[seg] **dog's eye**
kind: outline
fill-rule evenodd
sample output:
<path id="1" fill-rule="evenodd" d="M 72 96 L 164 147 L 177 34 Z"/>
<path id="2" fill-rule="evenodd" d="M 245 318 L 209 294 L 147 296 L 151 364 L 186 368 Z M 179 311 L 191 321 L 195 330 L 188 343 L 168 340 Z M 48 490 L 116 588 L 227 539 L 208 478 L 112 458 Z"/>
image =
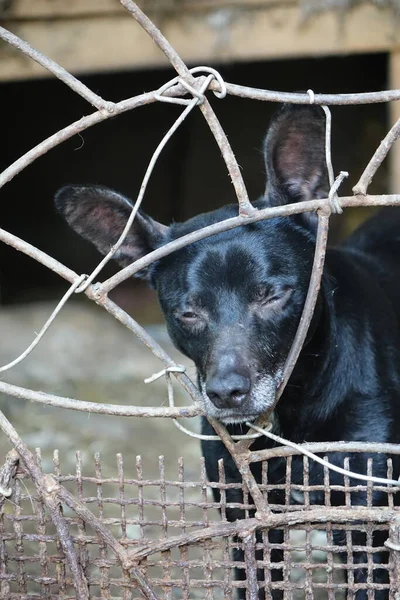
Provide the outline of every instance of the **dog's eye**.
<path id="1" fill-rule="evenodd" d="M 174 316 L 177 322 L 184 328 L 186 328 L 191 331 L 196 331 L 202 329 L 206 325 L 207 319 L 207 315 L 206 311 L 202 308 L 194 306 L 193 309 L 189 304 L 187 309 L 182 308 L 175 311 Z"/>
<path id="2" fill-rule="evenodd" d="M 181 319 L 188 321 L 193 321 L 197 319 L 198 317 L 198 315 L 196 313 L 189 311 L 182 313 L 180 316 Z"/>
<path id="3" fill-rule="evenodd" d="M 286 292 L 282 293 L 281 291 L 280 293 L 276 293 L 271 295 L 266 298 L 265 302 L 269 304 L 280 301 L 286 294 Z"/>
<path id="4" fill-rule="evenodd" d="M 182 325 L 191 326 L 197 326 L 201 321 L 201 317 L 199 314 L 192 311 L 187 311 L 180 313 L 176 313 L 176 317 Z"/>
<path id="5" fill-rule="evenodd" d="M 263 306 L 272 305 L 279 302 L 282 302 L 289 298 L 293 288 L 287 287 L 277 290 L 272 289 L 260 288 L 257 294 L 257 303 Z"/>

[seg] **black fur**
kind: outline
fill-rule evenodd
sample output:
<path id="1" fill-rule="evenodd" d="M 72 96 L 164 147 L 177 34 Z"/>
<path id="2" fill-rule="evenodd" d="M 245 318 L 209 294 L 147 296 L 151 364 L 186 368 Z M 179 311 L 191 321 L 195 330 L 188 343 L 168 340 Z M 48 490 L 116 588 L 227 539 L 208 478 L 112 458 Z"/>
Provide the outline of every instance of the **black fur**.
<path id="1" fill-rule="evenodd" d="M 298 325 L 309 283 L 315 244 L 315 215 L 280 218 L 241 227 L 195 243 L 159 261 L 142 274 L 156 288 L 171 337 L 177 347 L 195 362 L 206 413 L 225 422 L 232 433 L 242 432 L 244 421 L 254 419 L 271 405 L 281 379 L 282 369 Z M 275 416 L 281 435 L 295 442 L 338 441 L 400 442 L 399 374 L 400 370 L 400 210 L 387 209 L 379 212 L 339 247 L 328 249 L 321 290 L 310 333 L 287 387 L 275 411 Z M 320 107 L 285 107 L 274 118 L 266 139 L 265 150 L 268 183 L 265 195 L 255 204 L 259 207 L 278 205 L 326 195 L 327 189 L 324 149 L 324 118 Z M 94 186 L 70 186 L 59 191 L 56 201 L 59 210 L 78 232 L 92 240 L 104 254 L 115 241 L 130 214 L 130 203 L 114 192 Z M 237 207 L 232 205 L 165 228 L 141 213 L 119 253 L 118 260 L 124 265 L 152 249 L 188 233 L 237 214 Z M 218 481 L 217 462 L 223 457 L 228 481 L 239 481 L 240 477 L 224 445 L 219 442 L 202 442 L 209 480 Z M 284 465 L 276 459 L 269 464 L 269 482 L 282 482 L 285 477 Z M 366 473 L 366 454 L 355 454 L 350 457 L 350 469 Z M 319 465 L 310 463 L 310 484 L 323 483 L 323 472 Z M 374 475 L 386 477 L 386 456 L 374 457 Z M 302 461 L 293 459 L 292 482 L 302 483 Z M 388 581 L 384 570 L 377 569 L 374 576 L 380 584 Z M 353 534 L 354 544 L 365 544 L 365 534 L 360 531 Z M 385 504 L 385 493 L 374 491 L 374 504 Z M 355 571 L 355 582 L 366 582 L 366 569 Z M 332 504 L 343 504 L 342 493 L 331 491 Z M 240 501 L 239 491 L 227 491 L 228 502 Z M 365 495 L 353 493 L 352 504 L 365 504 Z M 345 545 L 344 533 L 334 531 L 335 544 Z M 240 511 L 228 509 L 228 519 L 234 520 L 243 516 Z M 355 563 L 367 562 L 362 551 L 353 553 Z M 387 591 L 375 591 L 375 600 L 388 600 Z M 343 484 L 343 477 L 332 472 L 331 484 Z M 384 540 L 383 534 L 375 533 L 374 544 L 381 547 Z M 367 600 L 367 590 L 358 590 L 355 600 Z M 374 559 L 383 563 L 387 560 L 387 553 L 377 552 Z M 329 460 L 343 466 L 343 456 L 334 455 Z M 253 446 L 261 448 L 270 444 L 262 437 Z M 213 433 L 209 423 L 203 419 L 203 433 Z M 279 580 L 282 575 L 278 569 L 272 569 L 272 580 Z M 394 460 L 394 477 L 400 474 L 399 460 Z M 261 476 L 258 464 L 252 468 L 259 481 Z M 270 532 L 276 542 L 281 539 L 281 532 Z M 323 502 L 322 495 L 313 497 L 314 502 Z M 273 597 L 280 600 L 282 593 L 275 591 Z M 270 501 L 282 501 L 277 493 Z M 238 570 L 237 577 L 244 578 L 244 571 Z M 260 588 L 260 599 L 266 597 Z"/>

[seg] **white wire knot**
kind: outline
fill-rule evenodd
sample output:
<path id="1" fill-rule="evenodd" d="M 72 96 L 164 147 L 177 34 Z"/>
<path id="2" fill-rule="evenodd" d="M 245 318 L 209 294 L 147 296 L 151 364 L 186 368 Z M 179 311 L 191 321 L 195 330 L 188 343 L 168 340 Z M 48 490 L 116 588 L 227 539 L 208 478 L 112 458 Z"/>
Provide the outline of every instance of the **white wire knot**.
<path id="1" fill-rule="evenodd" d="M 306 93 L 308 94 L 309 98 L 309 100 L 310 104 L 314 104 L 315 100 L 315 94 L 313 90 L 312 89 L 308 89 Z"/>
<path id="2" fill-rule="evenodd" d="M 171 366 L 164 369 L 154 374 L 148 378 L 146 378 L 143 382 L 147 384 L 155 381 L 163 376 L 167 376 L 168 377 L 170 373 L 183 373 L 187 370 L 184 366 L 180 365 L 174 365 L 176 366 Z"/>
<path id="3" fill-rule="evenodd" d="M 341 171 L 335 180 L 329 192 L 328 199 L 330 206 L 332 212 L 339 214 L 343 214 L 343 209 L 340 203 L 337 193 L 338 189 L 345 178 L 349 177 L 349 173 L 346 171 Z"/>
<path id="4" fill-rule="evenodd" d="M 331 212 L 339 214 L 342 214 L 343 212 L 337 193 L 339 187 L 344 179 L 349 176 L 349 173 L 345 171 L 341 171 L 337 178 L 335 180 L 331 155 L 331 129 L 332 121 L 331 112 L 328 106 L 324 105 L 321 105 L 322 110 L 324 111 L 326 120 L 325 139 L 325 145 L 326 165 L 328 173 L 330 189 L 328 196 L 328 200 Z M 310 104 L 314 101 L 314 96 L 311 103 L 311 96 L 310 97 Z M 312 90 L 308 90 L 308 92 L 312 92 Z"/>
<path id="5" fill-rule="evenodd" d="M 221 75 L 217 70 L 207 66 L 199 66 L 190 69 L 190 73 L 207 73 L 209 74 L 202 85 L 198 89 L 190 84 L 183 78 L 181 76 L 177 76 L 160 87 L 155 96 L 157 101 L 175 104 L 188 105 L 192 103 L 199 105 L 203 102 L 205 98 L 204 93 L 209 86 L 212 80 L 215 79 L 218 83 L 220 88 L 218 91 L 212 90 L 215 96 L 220 99 L 224 98 L 227 92 L 225 83 Z M 177 84 L 181 85 L 194 97 L 191 99 L 186 99 L 182 98 L 165 96 L 165 92 Z"/>
<path id="6" fill-rule="evenodd" d="M 77 287 L 75 288 L 74 293 L 77 294 L 84 292 L 90 284 L 92 280 L 92 279 L 91 277 L 90 279 L 88 274 L 81 274 L 78 280 L 76 280 Z"/>
<path id="7" fill-rule="evenodd" d="M 11 497 L 13 491 L 11 487 L 9 488 L 5 488 L 1 486 L 0 487 L 0 496 L 2 496 L 6 498 Z"/>

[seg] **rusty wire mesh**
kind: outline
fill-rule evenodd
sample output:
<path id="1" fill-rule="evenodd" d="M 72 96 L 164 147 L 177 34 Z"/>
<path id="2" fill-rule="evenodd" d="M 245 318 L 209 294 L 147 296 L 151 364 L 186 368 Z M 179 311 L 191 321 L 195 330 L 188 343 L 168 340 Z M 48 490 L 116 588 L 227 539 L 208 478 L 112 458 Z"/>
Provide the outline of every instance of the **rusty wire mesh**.
<path id="1" fill-rule="evenodd" d="M 54 479 L 73 495 L 118 542 L 129 555 L 131 563 L 140 565 L 141 575 L 150 583 L 156 598 L 234 598 L 234 589 L 247 586 L 247 580 L 235 581 L 232 574 L 233 567 L 251 568 L 250 561 L 243 564 L 232 558 L 232 549 L 249 545 L 252 552 L 260 550 L 256 567 L 263 570 L 264 580 L 259 583 L 261 588 L 285 590 L 291 598 L 345 598 L 348 590 L 391 590 L 393 599 L 398 588 L 397 569 L 398 552 L 393 551 L 388 565 L 375 565 L 372 560 L 373 553 L 387 548 L 372 543 L 372 538 L 379 532 L 388 532 L 391 523 L 389 547 L 398 547 L 399 537 L 394 500 L 395 488 L 386 486 L 378 486 L 386 495 L 385 507 L 373 508 L 373 484 L 358 485 L 346 478 L 342 485 L 330 485 L 330 471 L 325 468 L 323 485 L 313 486 L 308 484 L 309 460 L 303 456 L 303 483 L 291 483 L 291 462 L 298 453 L 286 452 L 287 480 L 280 485 L 268 484 L 268 463 L 264 462 L 260 488 L 265 497 L 280 491 L 280 501 L 269 503 L 274 512 L 266 522 L 254 519 L 254 505 L 250 502 L 246 486 L 226 482 L 223 463 L 219 463 L 219 480 L 211 483 L 206 480 L 204 465 L 199 465 L 197 479 L 186 480 L 183 458 L 176 466 L 176 478 L 165 478 L 164 457 L 159 458 L 159 477 L 148 479 L 140 456 L 124 464 L 122 455 L 117 455 L 115 476 L 103 477 L 100 456 L 95 454 L 92 467 L 83 468 L 81 457 L 77 452 L 75 474 L 63 474 L 57 450 L 53 458 Z M 34 488 L 24 471 L 16 476 L 12 504 L 8 504 L 0 522 L 1 598 L 19 599 L 74 598 L 74 578 L 51 519 L 46 512 L 46 504 Z M 104 538 L 85 517 L 66 509 L 63 514 L 92 598 L 141 598 L 138 584 Z M 373 571 L 378 568 L 389 570 L 391 584 L 374 584 Z M 230 524 L 226 517 L 226 509 L 233 508 L 243 511 L 244 519 Z M 366 583 L 354 583 L 354 572 L 363 567 L 369 570 Z M 367 506 L 354 508 L 351 504 L 352 494 L 365 494 Z M 343 508 L 331 507 L 330 496 L 336 492 L 343 493 Z M 345 547 L 334 543 L 333 530 L 343 531 L 346 537 Z M 227 500 L 228 490 L 238 490 L 243 495 L 240 503 Z M 267 534 L 271 529 L 282 534 L 280 541 L 270 541 Z M 304 495 L 302 504 L 293 505 L 291 499 L 293 492 Z M 271 581 L 271 571 L 283 571 L 283 581 Z M 365 553 L 366 562 L 353 562 L 356 551 Z M 324 506 L 315 504 L 315 497 L 323 492 Z M 271 550 L 280 551 L 280 561 L 271 560 Z M 214 501 L 211 491 L 218 489 L 221 500 Z M 353 543 L 353 534 L 362 530 L 362 538 Z M 392 475 L 392 463 L 387 459 L 387 477 Z M 10 469 L 17 459 L 16 453 L 10 455 Z M 373 473 L 373 459 L 369 458 L 368 472 Z M 35 461 L 40 466 L 40 454 L 36 453 Z M 392 448 L 392 453 L 400 453 L 400 448 Z M 364 443 L 364 450 L 373 448 Z M 343 563 L 338 557 L 346 555 Z"/>
<path id="2" fill-rule="evenodd" d="M 251 439 L 235 442 L 221 424 L 212 420 L 213 427 L 223 441 L 241 473 L 243 484 L 226 483 L 223 464 L 219 464 L 219 481 L 208 482 L 201 464 L 197 480 L 185 480 L 183 460 L 177 466 L 175 481 L 165 479 L 164 464 L 160 458 L 159 479 L 147 479 L 139 457 L 135 468 L 123 466 L 123 459 L 118 454 L 115 477 L 102 478 L 100 456 L 95 456 L 93 470 L 84 472 L 81 459 L 77 454 L 75 474 L 64 474 L 55 452 L 53 473 L 44 473 L 38 453 L 31 452 L 6 417 L 0 412 L 0 427 L 13 446 L 0 472 L 0 597 L 6 599 L 79 598 L 233 598 L 235 588 L 244 587 L 250 600 L 258 599 L 258 586 L 264 587 L 269 599 L 274 589 L 284 590 L 284 597 L 313 599 L 320 590 L 328 600 L 355 596 L 357 590 L 367 589 L 370 598 L 375 590 L 387 590 L 390 600 L 398 600 L 400 585 L 400 541 L 399 514 L 394 505 L 395 485 L 356 481 L 345 473 L 342 484 L 330 484 L 330 471 L 325 465 L 320 486 L 309 485 L 310 459 L 291 447 L 259 452 L 249 451 Z M 179 76 L 162 88 L 115 104 L 102 99 L 61 67 L 1 27 L 0 36 L 46 68 L 95 107 L 96 111 L 58 132 L 32 149 L 0 174 L 0 188 L 40 156 L 73 135 L 112 116 L 157 101 L 185 102 L 184 116 L 198 105 L 217 141 L 238 198 L 238 216 L 187 235 L 152 252 L 102 283 L 92 284 L 100 269 L 88 276 L 79 275 L 46 254 L 8 232 L 0 229 L 0 240 L 45 265 L 71 284 L 57 311 L 74 292 L 84 293 L 136 334 L 174 375 L 193 400 L 193 406 L 160 408 L 97 404 L 46 394 L 0 381 L 0 392 L 34 401 L 70 409 L 114 415 L 175 418 L 202 415 L 199 392 L 189 378 L 139 324 L 106 296 L 116 285 L 161 257 L 192 242 L 247 223 L 309 211 L 318 212 L 318 232 L 312 277 L 300 325 L 287 360 L 278 401 L 305 339 L 320 285 L 331 212 L 349 206 L 400 205 L 400 195 L 367 195 L 368 185 L 400 133 L 400 120 L 391 129 L 374 154 L 354 190 L 354 196 L 336 198 L 338 183 L 331 180 L 331 191 L 328 198 L 260 210 L 251 205 L 237 162 L 216 116 L 204 94 L 208 87 L 222 99 L 225 93 L 258 100 L 324 105 L 384 102 L 400 99 L 400 90 L 347 95 L 293 94 L 247 88 L 223 82 L 218 73 L 208 67 L 189 70 L 164 37 L 131 0 L 120 1 L 169 59 Z M 318 454 L 341 452 L 344 469 L 349 470 L 348 454 L 362 451 L 371 453 L 366 474 L 372 477 L 374 456 L 400 454 L 399 446 L 355 443 L 341 444 L 308 444 Z M 388 532 L 388 539 L 382 549 L 390 549 L 389 563 L 377 566 L 373 560 L 372 537 L 381 530 Z M 268 484 L 268 459 L 286 460 L 286 481 L 279 485 Z M 243 580 L 234 580 L 233 567 L 241 567 L 230 551 L 239 547 L 244 551 Z M 303 460 L 303 481 L 291 482 L 291 466 L 293 460 Z M 389 584 L 375 584 L 373 574 L 377 568 L 389 570 Z M 387 506 L 373 506 L 373 489 L 386 492 Z M 262 483 L 257 483 L 249 466 L 257 461 L 262 464 Z M 226 509 L 238 508 L 242 520 L 227 522 Z M 367 569 L 367 582 L 357 583 L 355 572 L 360 568 Z M 334 545 L 333 533 L 342 530 L 346 545 Z M 145 192 L 145 180 L 131 216 L 132 221 Z M 341 493 L 341 506 L 331 506 L 331 493 Z M 354 496 L 364 495 L 364 506 L 352 506 Z M 236 486 L 240 500 L 232 505 L 230 493 Z M 281 562 L 271 561 L 271 550 L 280 550 Z M 282 532 L 279 542 L 268 535 L 272 530 Z M 392 479 L 392 462 L 387 458 L 387 478 Z M 183 113 L 169 132 L 170 136 L 184 118 Z M 274 571 L 282 571 L 281 582 L 274 577 Z M 217 502 L 210 493 L 212 489 L 220 494 Z M 17 361 L 13 360 L 1 370 L 9 370 Z M 316 533 L 325 530 L 324 542 Z M 269 413 L 258 423 L 265 426 Z M 358 554 L 365 563 L 355 564 Z M 257 582 L 257 570 L 263 574 Z"/>

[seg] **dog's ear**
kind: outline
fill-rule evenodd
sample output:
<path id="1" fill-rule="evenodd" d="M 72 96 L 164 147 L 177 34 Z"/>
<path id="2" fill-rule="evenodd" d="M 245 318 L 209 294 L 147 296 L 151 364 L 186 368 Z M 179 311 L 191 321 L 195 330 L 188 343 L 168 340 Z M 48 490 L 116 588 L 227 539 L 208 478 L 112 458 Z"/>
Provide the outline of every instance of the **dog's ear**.
<path id="1" fill-rule="evenodd" d="M 265 140 L 264 151 L 267 176 L 267 200 L 270 205 L 279 205 L 307 200 L 328 197 L 329 187 L 325 153 L 325 114 L 319 106 L 283 105 L 273 119 Z M 304 214 L 305 219 L 313 221 L 317 219 L 313 213 Z"/>
<path id="2" fill-rule="evenodd" d="M 72 228 L 82 236 L 93 243 L 102 254 L 107 254 L 112 246 L 117 242 L 130 216 L 133 206 L 130 201 L 118 193 L 105 187 L 86 185 L 71 185 L 61 188 L 56 194 L 55 203 L 58 210 Z M 164 244 L 169 228 L 155 221 L 139 210 L 123 243 L 114 257 L 120 265 L 124 267 Z M 140 271 L 139 276 L 146 277 L 146 272 Z"/>

